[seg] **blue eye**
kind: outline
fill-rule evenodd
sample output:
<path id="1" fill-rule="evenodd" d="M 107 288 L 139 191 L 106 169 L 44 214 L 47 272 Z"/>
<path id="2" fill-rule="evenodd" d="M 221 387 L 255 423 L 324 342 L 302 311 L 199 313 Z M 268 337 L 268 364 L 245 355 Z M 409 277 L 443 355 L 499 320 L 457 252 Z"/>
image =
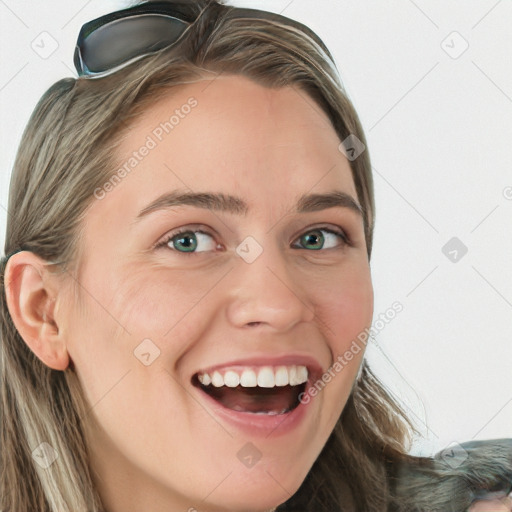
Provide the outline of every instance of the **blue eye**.
<path id="1" fill-rule="evenodd" d="M 178 252 L 190 253 L 191 252 L 204 252 L 204 250 L 196 250 L 204 238 L 212 237 L 212 235 L 202 230 L 179 230 L 179 231 L 172 233 L 163 241 L 157 245 L 157 248 L 162 247 L 167 245 L 169 249 L 176 251 L 178 247 Z M 173 249 L 168 246 L 172 242 Z M 211 244 L 215 249 L 216 243 Z"/>
<path id="2" fill-rule="evenodd" d="M 325 245 L 326 239 L 330 241 L 335 243 L 341 239 L 342 243 L 342 247 L 349 244 L 350 241 L 344 232 L 332 230 L 325 227 L 321 227 L 307 232 L 300 237 L 301 242 L 307 244 L 309 243 L 315 245 L 310 249 L 317 250 L 326 249 Z M 329 235 L 326 237 L 320 233 L 324 232 Z M 336 246 L 331 247 L 327 247 L 327 249 L 336 248 Z"/>
<path id="3" fill-rule="evenodd" d="M 163 241 L 157 244 L 156 249 L 165 247 L 173 251 L 184 253 L 190 253 L 205 252 L 209 250 L 208 247 L 205 249 L 197 249 L 203 244 L 208 245 L 208 238 L 211 238 L 210 249 L 214 249 L 219 246 L 215 242 L 212 234 L 206 231 L 197 229 L 181 229 L 174 232 L 170 233 Z M 336 249 L 336 242 L 341 241 L 341 245 L 337 248 L 342 248 L 347 245 L 351 245 L 350 238 L 342 231 L 329 229 L 325 226 L 307 231 L 298 239 L 301 243 L 314 245 L 309 248 L 313 250 L 330 249 Z M 327 246 L 331 242 L 331 247 L 325 247 L 327 239 Z M 298 249 L 308 247 L 294 247 Z M 321 234 L 327 232 L 327 236 Z"/>

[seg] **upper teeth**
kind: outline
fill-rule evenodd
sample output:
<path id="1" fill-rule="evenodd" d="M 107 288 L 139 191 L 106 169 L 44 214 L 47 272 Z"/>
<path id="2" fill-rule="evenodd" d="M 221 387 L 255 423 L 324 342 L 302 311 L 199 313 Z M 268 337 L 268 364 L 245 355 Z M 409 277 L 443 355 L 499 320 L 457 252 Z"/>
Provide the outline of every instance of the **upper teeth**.
<path id="1" fill-rule="evenodd" d="M 240 385 L 243 387 L 260 387 L 271 388 L 277 386 L 284 386 L 289 385 L 293 386 L 301 384 L 308 381 L 308 371 L 306 367 L 301 365 L 293 365 L 289 366 L 276 366 L 278 367 L 264 366 L 255 370 L 249 368 L 238 370 L 233 369 L 223 372 L 215 371 L 211 374 L 207 373 L 200 373 L 198 376 L 199 381 L 204 385 L 212 385 L 216 387 L 226 386 L 229 387 L 236 387 Z"/>

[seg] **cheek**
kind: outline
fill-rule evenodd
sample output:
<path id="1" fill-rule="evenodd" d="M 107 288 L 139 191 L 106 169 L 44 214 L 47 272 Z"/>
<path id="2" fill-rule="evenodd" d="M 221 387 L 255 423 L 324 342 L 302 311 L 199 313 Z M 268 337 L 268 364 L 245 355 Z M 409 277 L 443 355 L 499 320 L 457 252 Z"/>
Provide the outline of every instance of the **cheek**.
<path id="1" fill-rule="evenodd" d="M 203 300 L 214 287 L 218 277 L 213 273 L 174 271 L 168 269 L 155 269 L 151 272 L 146 272 L 142 275 L 132 275 L 129 281 L 126 281 L 118 286 L 120 301 L 115 307 L 126 328 L 136 337 L 153 337 L 164 342 L 176 341 L 178 333 L 182 333 L 186 326 L 195 324 L 192 319 L 204 312 L 205 304 Z"/>
<path id="2" fill-rule="evenodd" d="M 212 308 L 208 300 L 209 294 L 218 282 L 219 276 L 213 272 L 173 270 L 160 267 L 147 268 L 143 270 L 129 269 L 134 271 L 123 272 L 109 291 L 110 296 L 106 297 L 111 315 L 102 314 L 106 322 L 98 336 L 113 346 L 112 356 L 123 360 L 123 364 L 140 365 L 133 354 L 143 346 L 149 346 L 158 354 L 155 363 L 170 370 L 194 341 L 207 334 Z M 101 315 L 95 303 L 90 305 Z"/>
<path id="3" fill-rule="evenodd" d="M 323 287 L 316 296 L 316 310 L 319 324 L 330 351 L 331 366 L 318 381 L 314 382 L 307 392 L 322 401 L 322 419 L 319 423 L 323 432 L 326 437 L 330 435 L 344 408 L 351 392 L 366 349 L 367 330 L 371 325 L 373 314 L 373 290 L 369 271 L 362 266 L 357 266 L 344 270 L 331 278 L 330 282 Z"/>
<path id="4" fill-rule="evenodd" d="M 370 272 L 368 266 L 364 264 L 357 264 L 347 267 L 336 273 L 331 273 L 328 280 L 318 287 L 315 300 L 317 315 L 323 323 L 325 336 L 330 342 L 333 352 L 343 353 L 354 339 L 368 327 L 371 325 L 373 314 L 374 298 Z"/>
<path id="5" fill-rule="evenodd" d="M 190 332 L 190 323 L 197 319 L 193 316 L 201 309 L 196 306 L 206 291 L 201 288 L 191 287 L 189 280 L 165 276 L 160 272 L 148 273 L 121 275 L 118 279 L 102 286 L 96 283 L 94 289 L 89 281 L 83 310 L 72 312 L 70 328 L 73 334 L 69 350 L 87 400 L 101 426 L 108 432 L 115 433 L 117 443 L 127 443 L 134 433 L 133 426 L 134 420 L 149 429 L 155 427 L 155 422 L 143 423 L 149 418 L 161 417 L 168 424 L 179 428 L 177 417 L 161 411 L 163 403 L 177 404 L 180 390 L 167 371 L 187 347 L 187 342 L 194 333 Z M 142 361 L 142 352 L 139 347 L 150 353 L 151 363 L 147 367 Z M 131 453 L 132 448 L 127 445 L 122 449 L 127 453 Z M 153 344 L 147 344 L 148 338 Z"/>

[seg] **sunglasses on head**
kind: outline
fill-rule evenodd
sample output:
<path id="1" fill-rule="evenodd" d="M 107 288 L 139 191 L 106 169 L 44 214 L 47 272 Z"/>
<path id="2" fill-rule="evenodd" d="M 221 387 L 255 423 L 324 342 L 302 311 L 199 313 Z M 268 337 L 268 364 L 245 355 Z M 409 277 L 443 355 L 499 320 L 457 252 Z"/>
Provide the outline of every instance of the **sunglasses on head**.
<path id="1" fill-rule="evenodd" d="M 197 16 L 191 7 L 191 2 L 150 2 L 104 15 L 83 25 L 79 34 L 74 55 L 74 64 L 79 76 L 92 77 L 100 77 L 108 75 L 145 56 L 176 44 L 187 30 L 196 21 Z M 304 25 L 282 15 L 261 10 L 230 7 L 229 17 L 266 19 L 290 26 L 302 32 L 314 40 L 332 61 L 332 57 L 325 45 L 313 31 Z"/>

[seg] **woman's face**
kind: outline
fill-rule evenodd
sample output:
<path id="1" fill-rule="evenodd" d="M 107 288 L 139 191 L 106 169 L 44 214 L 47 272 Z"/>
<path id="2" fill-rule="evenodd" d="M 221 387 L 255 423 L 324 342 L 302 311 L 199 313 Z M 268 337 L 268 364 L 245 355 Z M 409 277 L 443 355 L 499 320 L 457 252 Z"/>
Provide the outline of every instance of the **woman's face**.
<path id="1" fill-rule="evenodd" d="M 301 386 L 272 388 L 272 372 L 265 365 L 278 370 L 278 382 L 294 364 L 306 366 L 313 383 L 347 351 L 356 336 L 372 324 L 373 294 L 362 216 L 354 209 L 324 201 L 296 203 L 303 195 L 343 193 L 358 201 L 347 157 L 338 149 L 340 142 L 327 117 L 307 94 L 293 87 L 270 90 L 240 76 L 225 76 L 178 87 L 139 117 L 116 152 L 122 177 L 96 193 L 97 198 L 85 217 L 82 266 L 79 271 L 83 308 L 69 301 L 66 326 L 68 350 L 91 407 L 89 440 L 94 476 L 108 512 L 140 510 L 262 511 L 283 502 L 297 491 L 331 433 L 343 409 L 365 353 L 361 350 L 307 403 L 286 414 L 254 413 L 287 409 Z M 208 386 L 217 392 L 216 400 L 199 387 L 195 376 L 208 370 L 215 383 L 231 369 L 225 380 L 235 386 L 237 375 L 249 386 L 254 377 L 262 386 L 238 388 Z M 223 195 L 223 200 L 208 201 L 204 197 L 180 205 L 171 202 L 181 194 Z M 169 198 L 150 207 L 162 195 Z"/>

